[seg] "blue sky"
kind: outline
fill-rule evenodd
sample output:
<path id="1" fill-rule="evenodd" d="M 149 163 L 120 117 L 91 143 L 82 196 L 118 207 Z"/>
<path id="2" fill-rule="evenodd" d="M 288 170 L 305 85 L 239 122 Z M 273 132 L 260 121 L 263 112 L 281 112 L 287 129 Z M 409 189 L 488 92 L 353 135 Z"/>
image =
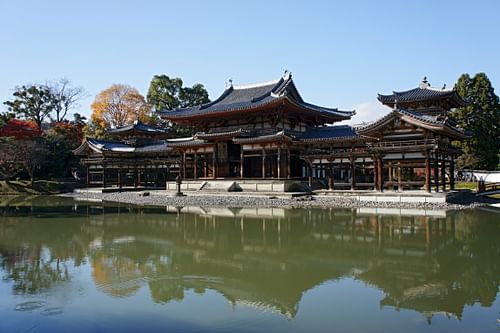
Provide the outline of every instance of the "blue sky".
<path id="1" fill-rule="evenodd" d="M 461 73 L 486 72 L 495 86 L 500 87 L 500 1 L 248 1 L 172 1 L 92 0 L 78 1 L 0 0 L 0 102 L 9 99 L 15 86 L 67 77 L 75 84 L 83 86 L 90 94 L 76 111 L 90 115 L 90 104 L 97 93 L 115 83 L 129 84 L 145 95 L 152 75 L 163 74 L 181 77 L 188 86 L 198 82 L 205 85 L 212 100 L 221 93 L 228 78 L 232 78 L 236 85 L 276 79 L 288 68 L 305 100 L 315 104 L 346 109 L 357 109 L 356 123 L 376 118 L 385 110 L 376 100 L 377 94 L 414 88 L 425 74 L 433 86 L 441 87 L 445 83 L 451 88 Z"/>

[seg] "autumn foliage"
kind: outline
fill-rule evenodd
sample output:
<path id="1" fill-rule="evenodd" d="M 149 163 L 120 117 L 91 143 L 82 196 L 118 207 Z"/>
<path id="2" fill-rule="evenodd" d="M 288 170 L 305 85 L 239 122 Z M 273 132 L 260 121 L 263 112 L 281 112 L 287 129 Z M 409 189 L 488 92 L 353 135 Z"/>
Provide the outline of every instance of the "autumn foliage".
<path id="1" fill-rule="evenodd" d="M 83 140 L 84 135 L 83 132 L 84 124 L 72 122 L 65 121 L 63 122 L 54 123 L 51 129 L 52 133 L 63 137 L 65 142 L 69 145 L 70 149 L 75 149 L 80 145 Z"/>
<path id="2" fill-rule="evenodd" d="M 91 121 L 101 128 L 118 127 L 125 126 L 130 124 L 137 120 L 148 122 L 150 117 L 150 108 L 145 99 L 136 89 L 129 86 L 121 84 L 115 84 L 98 94 L 91 106 L 92 112 Z"/>
<path id="3" fill-rule="evenodd" d="M 15 138 L 19 140 L 28 140 L 40 136 L 42 132 L 36 123 L 32 121 L 27 121 L 13 118 L 8 121 L 4 126 L 0 128 L 0 137 L 11 137 Z"/>

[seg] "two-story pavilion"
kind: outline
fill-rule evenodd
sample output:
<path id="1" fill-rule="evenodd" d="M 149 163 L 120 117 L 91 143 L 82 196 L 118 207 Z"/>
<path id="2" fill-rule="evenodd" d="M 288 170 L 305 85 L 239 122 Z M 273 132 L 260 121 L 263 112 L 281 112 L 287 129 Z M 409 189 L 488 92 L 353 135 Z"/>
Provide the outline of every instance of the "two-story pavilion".
<path id="1" fill-rule="evenodd" d="M 278 80 L 258 84 L 237 86 L 230 83 L 219 98 L 212 102 L 195 107 L 162 111 L 161 117 L 177 123 L 194 127 L 200 130 L 194 137 L 176 145 L 182 154 L 184 176 L 191 178 L 207 176 L 214 178 L 239 178 L 282 179 L 301 178 L 305 176 L 305 164 L 302 158 L 302 146 L 300 138 L 312 129 L 348 119 L 353 115 L 355 111 L 341 111 L 335 108 L 321 107 L 305 102 L 299 93 L 292 79 L 291 73 L 287 72 Z M 200 159 L 204 170 L 208 168 L 207 172 L 199 170 Z"/>
<path id="2" fill-rule="evenodd" d="M 454 187 L 454 159 L 462 152 L 451 143 L 468 138 L 469 134 L 457 127 L 450 115 L 450 111 L 466 104 L 454 90 L 432 88 L 426 79 L 415 89 L 378 96 L 379 101 L 392 109 L 388 114 L 376 121 L 362 126 L 336 125 L 337 122 L 350 119 L 356 112 L 318 106 L 305 102 L 299 93 L 288 71 L 278 80 L 252 85 L 234 85 L 230 82 L 220 97 L 212 102 L 193 107 L 161 111 L 159 116 L 172 122 L 196 128 L 198 132 L 191 137 L 173 138 L 166 130 L 154 128 L 138 123 L 127 127 L 110 130 L 111 134 L 117 135 L 120 140 L 110 141 L 87 139 L 74 153 L 85 157 L 82 161 L 87 167 L 89 185 L 113 185 L 156 186 L 179 175 L 186 180 L 255 180 L 307 182 L 310 187 L 334 190 L 356 189 L 393 190 L 419 189 L 445 191 Z"/>

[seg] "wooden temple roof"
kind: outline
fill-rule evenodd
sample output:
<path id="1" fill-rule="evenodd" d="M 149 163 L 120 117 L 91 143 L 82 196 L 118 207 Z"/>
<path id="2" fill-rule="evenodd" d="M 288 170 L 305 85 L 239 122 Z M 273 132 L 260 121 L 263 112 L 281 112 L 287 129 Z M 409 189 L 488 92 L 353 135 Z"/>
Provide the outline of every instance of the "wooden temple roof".
<path id="1" fill-rule="evenodd" d="M 138 153 L 140 154 L 159 153 L 171 151 L 172 149 L 165 140 L 152 141 L 140 146 L 133 146 L 123 142 L 104 140 L 86 138 L 80 146 L 73 151 L 74 154 L 78 156 L 87 155 L 87 151 L 90 150 L 97 153 Z"/>
<path id="2" fill-rule="evenodd" d="M 138 120 L 136 120 L 133 124 L 121 127 L 107 129 L 108 134 L 119 135 L 144 134 L 151 136 L 157 136 L 166 135 L 170 133 L 168 129 L 156 127 L 145 124 Z"/>
<path id="3" fill-rule="evenodd" d="M 465 106 L 467 104 L 457 93 L 454 89 L 442 89 L 431 87 L 425 77 L 419 86 L 419 87 L 405 91 L 398 92 L 394 91 L 392 95 L 384 95 L 378 94 L 378 100 L 386 106 L 397 108 L 397 106 L 408 107 L 411 105 L 417 105 L 421 103 L 435 102 L 444 103 L 446 104 L 447 108 L 455 108 Z"/>
<path id="4" fill-rule="evenodd" d="M 204 132 L 199 132 L 194 135 L 195 138 L 200 139 L 205 139 L 212 140 L 219 139 L 232 138 L 236 136 L 248 134 L 248 131 L 240 128 L 239 129 L 233 130 L 206 133 Z"/>
<path id="5" fill-rule="evenodd" d="M 301 111 L 321 119 L 325 122 L 332 122 L 349 119 L 356 113 L 353 111 L 342 111 L 335 108 L 329 108 L 317 106 L 304 101 L 300 95 L 292 79 L 291 73 L 286 72 L 284 76 L 277 80 L 258 84 L 238 86 L 232 84 L 227 87 L 220 97 L 212 102 L 197 106 L 171 110 L 164 110 L 159 113 L 163 118 L 175 121 L 188 121 L 192 119 L 207 118 L 217 117 L 244 112 L 260 111 L 266 108 L 289 104 L 295 107 L 296 111 Z"/>
<path id="6" fill-rule="evenodd" d="M 348 125 L 340 125 L 336 126 L 332 126 L 318 127 L 310 128 L 300 136 L 300 141 L 308 143 L 321 142 L 346 141 L 358 141 L 362 139 L 358 134 L 354 128 Z"/>
<path id="7" fill-rule="evenodd" d="M 212 145 L 214 143 L 210 143 L 205 140 L 193 138 L 188 139 L 190 140 L 186 140 L 172 141 L 167 143 L 169 147 L 174 148 L 179 148 L 198 147 Z"/>
<path id="8" fill-rule="evenodd" d="M 448 118 L 441 119 L 435 116 L 423 115 L 417 112 L 409 110 L 396 109 L 378 120 L 363 127 L 358 128 L 357 132 L 362 135 L 368 135 L 376 131 L 382 130 L 396 118 L 399 118 L 409 123 L 429 130 L 435 132 L 458 139 L 466 139 L 471 137 L 471 134 L 467 131 L 456 127 L 453 121 Z"/>
<path id="9" fill-rule="evenodd" d="M 237 144 L 258 143 L 262 143 L 282 141 L 293 141 L 294 137 L 291 133 L 285 130 L 281 130 L 281 131 L 275 133 L 255 136 L 240 138 L 235 138 L 234 137 L 233 142 Z"/>

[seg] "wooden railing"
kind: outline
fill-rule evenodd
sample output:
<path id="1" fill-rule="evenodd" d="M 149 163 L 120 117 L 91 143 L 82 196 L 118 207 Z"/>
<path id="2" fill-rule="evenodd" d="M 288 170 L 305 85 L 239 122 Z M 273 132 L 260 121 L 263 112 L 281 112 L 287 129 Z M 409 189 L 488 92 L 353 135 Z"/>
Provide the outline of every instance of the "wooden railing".
<path id="1" fill-rule="evenodd" d="M 393 141 L 388 141 L 372 143 L 367 143 L 367 146 L 371 148 L 399 148 L 419 146 L 436 146 L 438 142 L 437 141 L 436 139 L 426 139 L 422 140 L 415 140 Z"/>
<path id="2" fill-rule="evenodd" d="M 500 182 L 494 183 L 486 183 L 483 181 L 479 181 L 478 184 L 478 193 L 500 191 Z"/>

